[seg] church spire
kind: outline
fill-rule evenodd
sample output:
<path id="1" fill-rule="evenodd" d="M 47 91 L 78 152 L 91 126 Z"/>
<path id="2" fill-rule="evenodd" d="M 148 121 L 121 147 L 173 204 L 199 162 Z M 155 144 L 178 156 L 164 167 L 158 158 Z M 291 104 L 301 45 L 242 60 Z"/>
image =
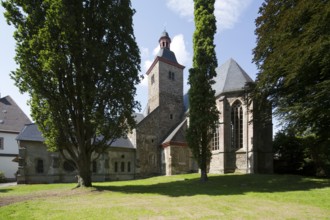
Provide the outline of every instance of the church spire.
<path id="1" fill-rule="evenodd" d="M 171 39 L 166 31 L 167 30 L 164 30 L 159 40 L 160 47 L 161 49 L 166 48 L 170 50 L 170 47 Z"/>

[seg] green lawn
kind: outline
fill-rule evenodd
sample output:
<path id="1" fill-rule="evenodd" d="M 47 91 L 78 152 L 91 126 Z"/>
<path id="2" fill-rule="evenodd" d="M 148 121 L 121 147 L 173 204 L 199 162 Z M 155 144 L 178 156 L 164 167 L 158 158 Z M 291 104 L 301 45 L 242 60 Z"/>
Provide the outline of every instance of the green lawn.
<path id="1" fill-rule="evenodd" d="M 109 219 L 330 219 L 330 179 L 319 179 L 285 175 L 212 175 L 208 183 L 200 183 L 198 174 L 190 174 L 165 177 L 157 177 L 141 180 L 95 183 L 93 189 L 73 189 L 75 184 L 22 185 L 0 188 L 0 219 Z"/>

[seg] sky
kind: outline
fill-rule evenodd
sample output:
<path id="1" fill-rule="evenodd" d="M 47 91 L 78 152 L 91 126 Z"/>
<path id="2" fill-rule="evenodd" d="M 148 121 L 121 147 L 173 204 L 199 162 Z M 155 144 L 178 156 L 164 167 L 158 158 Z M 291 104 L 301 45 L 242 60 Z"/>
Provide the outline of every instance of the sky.
<path id="1" fill-rule="evenodd" d="M 141 61 L 141 72 L 144 76 L 154 59 L 159 49 L 158 42 L 162 32 L 166 30 L 172 40 L 171 49 L 174 52 L 179 63 L 185 66 L 184 73 L 184 87 L 185 93 L 188 89 L 187 81 L 188 77 L 188 70 L 192 67 L 193 45 L 192 41 L 195 28 L 193 18 L 193 0 L 132 0 L 132 6 L 136 11 L 133 20 L 135 38 L 140 49 Z M 263 2 L 262 0 L 216 0 L 215 7 L 215 13 L 217 21 L 217 31 L 214 42 L 216 46 L 216 53 L 219 67 L 229 59 L 233 58 L 249 75 L 254 80 L 258 71 L 255 64 L 251 62 L 253 57 L 252 51 L 256 44 L 255 27 L 255 20 L 258 16 L 258 12 L 259 8 Z M 4 9 L 0 5 L 0 97 L 10 95 L 25 113 L 30 117 L 30 107 L 26 104 L 29 97 L 27 94 L 21 94 L 10 76 L 11 71 L 15 70 L 17 66 L 14 60 L 15 54 L 15 42 L 13 38 L 14 27 L 8 25 L 3 15 Z M 136 100 L 140 102 L 143 111 L 147 103 L 148 89 L 146 76 L 137 87 L 137 93 Z"/>

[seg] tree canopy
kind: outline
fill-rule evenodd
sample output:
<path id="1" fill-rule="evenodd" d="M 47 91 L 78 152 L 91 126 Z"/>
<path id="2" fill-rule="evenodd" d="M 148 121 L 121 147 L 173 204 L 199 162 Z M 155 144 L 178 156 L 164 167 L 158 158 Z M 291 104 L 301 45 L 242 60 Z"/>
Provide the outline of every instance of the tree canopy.
<path id="1" fill-rule="evenodd" d="M 315 135 L 317 146 L 314 147 L 325 150 L 330 148 L 330 64 L 330 2 L 321 0 L 316 1 L 310 0 L 292 0 L 288 1 L 272 0 L 266 0 L 261 7 L 259 12 L 260 16 L 256 20 L 256 25 L 257 45 L 254 50 L 254 61 L 258 66 L 260 72 L 257 77 L 255 95 L 260 98 L 263 97 L 271 102 L 276 114 L 282 121 L 287 128 L 301 135 Z M 318 165 L 320 161 L 316 161 Z"/>
<path id="2" fill-rule="evenodd" d="M 212 89 L 213 79 L 216 75 L 217 60 L 216 58 L 214 40 L 214 36 L 216 32 L 216 19 L 214 15 L 214 6 L 215 0 L 206 1 L 202 0 L 194 0 L 194 17 L 196 27 L 193 38 L 194 51 L 193 62 L 193 67 L 189 71 L 189 82 L 190 86 L 189 95 L 189 126 L 187 132 L 187 138 L 188 144 L 191 149 L 194 156 L 198 163 L 201 170 L 201 181 L 207 181 L 207 167 L 209 164 L 211 158 L 210 143 L 217 125 L 218 119 L 218 112 L 215 101 L 215 91 Z"/>
<path id="3" fill-rule="evenodd" d="M 139 108 L 139 103 L 134 100 L 136 92 L 135 86 L 139 81 L 140 59 L 139 50 L 134 37 L 132 22 L 134 11 L 129 0 L 112 1 L 92 0 L 74 0 L 70 1 L 54 0 L 8 0 L 1 3 L 6 10 L 5 15 L 9 24 L 13 24 L 16 28 L 14 35 L 16 42 L 16 61 L 19 66 L 11 75 L 21 92 L 27 92 L 31 97 L 30 103 L 33 118 L 46 139 L 46 143 L 49 147 L 60 151 L 65 157 L 74 160 L 78 173 L 79 185 L 84 186 L 92 186 L 90 168 L 93 154 L 101 152 L 115 139 L 124 135 L 136 124 L 133 115 L 133 109 Z"/>
<path id="4" fill-rule="evenodd" d="M 265 96 L 270 100 L 278 115 L 284 118 L 285 122 L 290 126 L 301 132 L 310 130 L 321 136 L 329 138 L 330 122 L 330 44 L 330 2 L 326 1 L 300 0 L 301 1 L 292 0 L 288 1 L 272 0 L 266 0 L 259 12 L 260 16 L 256 20 L 256 25 L 257 45 L 254 50 L 254 62 L 257 64 L 260 71 L 257 78 L 257 91 L 261 94 Z"/>

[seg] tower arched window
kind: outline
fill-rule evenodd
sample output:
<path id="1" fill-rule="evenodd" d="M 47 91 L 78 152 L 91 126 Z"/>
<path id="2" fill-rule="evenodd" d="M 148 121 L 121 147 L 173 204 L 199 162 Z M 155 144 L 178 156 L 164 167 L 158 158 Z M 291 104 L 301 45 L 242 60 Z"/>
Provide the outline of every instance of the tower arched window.
<path id="1" fill-rule="evenodd" d="M 239 149 L 243 147 L 243 114 L 242 103 L 238 100 L 233 103 L 231 110 L 231 144 L 232 148 L 237 149 Z"/>

